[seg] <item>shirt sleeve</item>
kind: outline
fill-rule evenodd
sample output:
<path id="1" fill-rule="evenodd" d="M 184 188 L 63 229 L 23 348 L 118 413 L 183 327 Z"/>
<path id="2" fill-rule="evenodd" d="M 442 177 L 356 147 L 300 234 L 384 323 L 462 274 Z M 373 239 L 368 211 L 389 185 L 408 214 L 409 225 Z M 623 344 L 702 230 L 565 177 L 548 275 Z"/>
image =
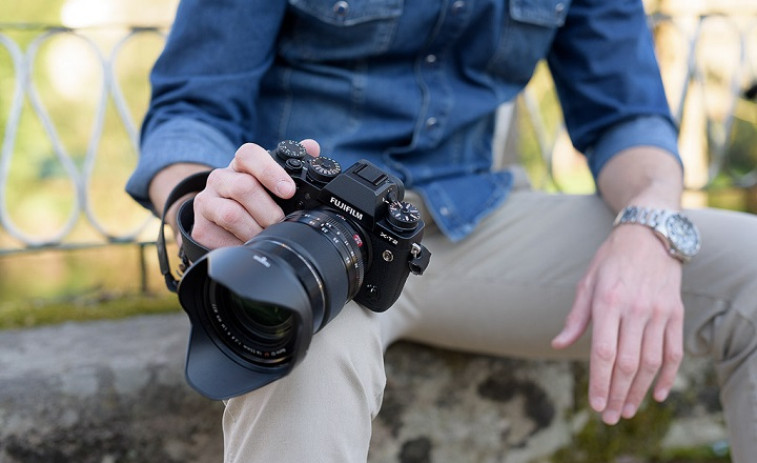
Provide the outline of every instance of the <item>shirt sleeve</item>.
<path id="1" fill-rule="evenodd" d="M 573 0 L 564 25 L 558 31 L 547 59 L 562 107 L 567 128 L 575 148 L 587 156 L 592 173 L 596 178 L 605 163 L 622 149 L 645 145 L 656 146 L 664 149 L 681 162 L 677 146 L 677 128 L 671 116 L 655 54 L 654 44 L 647 24 L 642 2 L 637 0 Z"/>
<path id="2" fill-rule="evenodd" d="M 138 163 L 127 184 L 126 190 L 138 202 L 149 208 L 148 188 L 151 180 L 158 171 L 174 163 L 189 162 L 219 167 L 227 164 L 240 144 L 255 139 L 250 129 L 255 126 L 255 106 L 262 77 L 271 65 L 275 52 L 275 41 L 285 13 L 286 2 L 265 0 L 183 0 L 178 8 L 175 20 L 165 46 L 150 75 L 152 92 L 150 104 L 142 125 Z"/>

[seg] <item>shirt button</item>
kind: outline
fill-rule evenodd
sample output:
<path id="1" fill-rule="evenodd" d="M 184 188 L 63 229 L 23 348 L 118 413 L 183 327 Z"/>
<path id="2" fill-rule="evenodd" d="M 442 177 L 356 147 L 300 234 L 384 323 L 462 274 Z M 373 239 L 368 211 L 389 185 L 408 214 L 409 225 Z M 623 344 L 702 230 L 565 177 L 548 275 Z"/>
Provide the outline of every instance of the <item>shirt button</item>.
<path id="1" fill-rule="evenodd" d="M 425 57 L 425 59 L 426 63 L 430 64 L 434 64 L 437 60 L 437 56 L 434 54 L 430 54 Z"/>
<path id="2" fill-rule="evenodd" d="M 565 10 L 565 4 L 561 2 L 555 5 L 555 13 L 560 14 Z"/>
<path id="3" fill-rule="evenodd" d="M 337 17 L 342 18 L 346 17 L 350 6 L 348 2 L 343 0 L 335 2 L 332 8 Z"/>
<path id="4" fill-rule="evenodd" d="M 466 2 L 463 0 L 457 0 L 452 4 L 451 9 L 453 14 L 457 14 L 462 13 L 466 6 Z"/>
<path id="5" fill-rule="evenodd" d="M 433 117 L 428 117 L 430 118 L 426 119 L 425 124 L 427 129 L 431 129 L 436 128 L 439 124 L 439 122 L 437 118 Z"/>

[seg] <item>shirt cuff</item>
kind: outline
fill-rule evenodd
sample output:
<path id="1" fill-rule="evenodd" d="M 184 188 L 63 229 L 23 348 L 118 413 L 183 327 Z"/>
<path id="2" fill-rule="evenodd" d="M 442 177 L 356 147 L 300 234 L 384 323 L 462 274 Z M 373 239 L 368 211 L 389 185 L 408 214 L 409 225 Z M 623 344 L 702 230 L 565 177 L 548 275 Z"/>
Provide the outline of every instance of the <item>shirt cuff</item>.
<path id="1" fill-rule="evenodd" d="M 149 198 L 148 191 L 150 182 L 159 171 L 172 164 L 179 163 L 194 163 L 207 165 L 213 168 L 227 166 L 237 149 L 221 132 L 210 126 L 193 119 L 183 118 L 176 118 L 159 126 L 144 139 L 141 145 L 141 152 L 137 166 L 126 184 L 126 190 L 138 203 L 155 212 Z"/>
<path id="2" fill-rule="evenodd" d="M 677 130 L 670 119 L 660 116 L 642 116 L 616 124 L 604 133 L 593 147 L 586 153 L 588 160 L 589 167 L 596 180 L 600 172 L 608 161 L 622 150 L 637 146 L 653 146 L 663 149 L 676 158 L 679 163 L 683 166 L 677 146 Z"/>

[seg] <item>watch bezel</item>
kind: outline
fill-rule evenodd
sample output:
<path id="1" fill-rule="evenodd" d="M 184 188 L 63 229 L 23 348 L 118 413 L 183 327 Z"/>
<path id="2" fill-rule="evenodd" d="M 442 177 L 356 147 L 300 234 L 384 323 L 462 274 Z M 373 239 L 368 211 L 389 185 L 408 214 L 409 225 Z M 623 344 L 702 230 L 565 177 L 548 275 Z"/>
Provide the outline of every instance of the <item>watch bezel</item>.
<path id="1" fill-rule="evenodd" d="M 701 248 L 701 241 L 699 232 L 693 222 L 687 217 L 680 213 L 671 213 L 664 218 L 661 222 L 665 229 L 665 236 L 669 242 L 671 247 L 671 251 L 688 261 L 698 253 Z"/>

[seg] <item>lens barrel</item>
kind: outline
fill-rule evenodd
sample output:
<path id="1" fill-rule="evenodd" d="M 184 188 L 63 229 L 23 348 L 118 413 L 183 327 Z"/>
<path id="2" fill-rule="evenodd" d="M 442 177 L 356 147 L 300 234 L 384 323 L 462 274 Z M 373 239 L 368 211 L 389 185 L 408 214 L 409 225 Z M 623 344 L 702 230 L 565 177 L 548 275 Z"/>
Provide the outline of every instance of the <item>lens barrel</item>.
<path id="1" fill-rule="evenodd" d="M 282 222 L 269 227 L 242 246 L 222 248 L 210 252 L 192 266 L 183 277 L 178 290 L 180 300 L 192 322 L 186 375 L 191 385 L 208 397 L 222 399 L 252 390 L 286 375 L 304 356 L 313 334 L 323 328 L 360 290 L 365 272 L 368 249 L 360 229 L 331 209 L 322 207 L 291 214 Z"/>

